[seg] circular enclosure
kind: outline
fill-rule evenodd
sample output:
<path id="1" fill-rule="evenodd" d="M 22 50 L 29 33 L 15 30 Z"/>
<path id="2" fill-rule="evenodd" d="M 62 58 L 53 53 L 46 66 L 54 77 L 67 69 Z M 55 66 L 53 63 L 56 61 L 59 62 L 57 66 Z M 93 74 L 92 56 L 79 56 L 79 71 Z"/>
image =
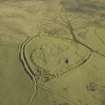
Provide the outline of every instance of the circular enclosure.
<path id="1" fill-rule="evenodd" d="M 50 74 L 57 75 L 61 75 L 78 67 L 85 63 L 90 57 L 91 53 L 90 50 L 80 44 L 77 43 L 70 39 L 66 39 L 62 38 L 45 36 L 38 36 L 36 37 L 35 37 L 29 42 L 25 48 L 27 56 L 28 62 L 36 67 L 43 71 L 44 70 Z"/>

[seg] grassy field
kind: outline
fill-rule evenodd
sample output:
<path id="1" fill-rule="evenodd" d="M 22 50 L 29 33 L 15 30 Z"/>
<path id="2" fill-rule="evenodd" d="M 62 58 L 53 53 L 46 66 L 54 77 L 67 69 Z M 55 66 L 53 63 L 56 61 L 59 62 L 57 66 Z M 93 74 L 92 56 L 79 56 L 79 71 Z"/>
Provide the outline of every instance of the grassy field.
<path id="1" fill-rule="evenodd" d="M 75 0 L 21 0 L 15 1 L 17 0 L 0 0 L 0 105 L 105 105 L 105 34 L 105 12 L 105 5 L 104 0 L 86 0 L 78 0 L 78 2 Z"/>

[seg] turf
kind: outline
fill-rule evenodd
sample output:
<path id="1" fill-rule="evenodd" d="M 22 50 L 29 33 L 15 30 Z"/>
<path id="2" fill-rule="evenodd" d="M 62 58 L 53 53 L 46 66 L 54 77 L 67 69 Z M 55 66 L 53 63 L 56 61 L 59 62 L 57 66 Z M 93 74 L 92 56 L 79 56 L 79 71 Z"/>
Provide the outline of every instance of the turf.
<path id="1" fill-rule="evenodd" d="M 73 0 L 29 0 L 31 1 L 23 0 L 18 1 L 14 0 L 0 0 L 0 105 L 105 105 L 105 34 L 105 12 L 105 5 L 104 0 L 77 0 L 79 1 Z"/>

